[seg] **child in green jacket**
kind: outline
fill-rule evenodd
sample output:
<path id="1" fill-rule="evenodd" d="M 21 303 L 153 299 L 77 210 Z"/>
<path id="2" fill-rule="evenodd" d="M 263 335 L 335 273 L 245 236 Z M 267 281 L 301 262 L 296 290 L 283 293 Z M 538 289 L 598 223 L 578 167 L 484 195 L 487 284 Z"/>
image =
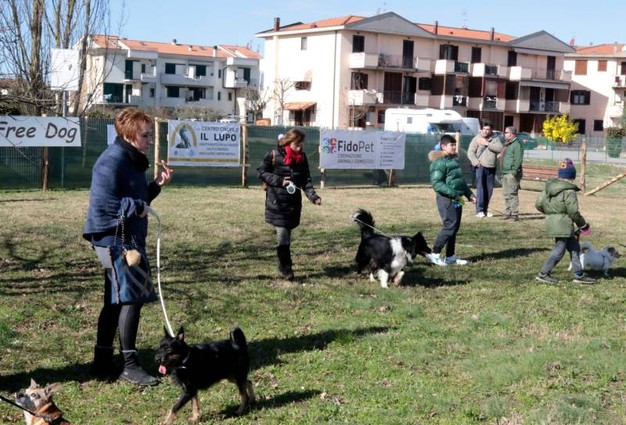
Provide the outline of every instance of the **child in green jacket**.
<path id="1" fill-rule="evenodd" d="M 430 178 L 433 189 L 436 193 L 436 201 L 438 210 L 443 226 L 435 240 L 432 253 L 426 256 L 433 263 L 440 266 L 455 265 L 466 265 L 468 261 L 460 258 L 455 254 L 456 237 L 461 224 L 463 197 L 467 198 L 470 202 L 475 203 L 475 197 L 465 180 L 459 162 L 457 152 L 457 141 L 451 136 L 446 134 L 441 137 L 440 141 L 441 151 L 430 151 L 429 158 L 432 162 L 430 169 Z M 440 254 L 445 245 L 445 258 L 441 258 Z"/>
<path id="2" fill-rule="evenodd" d="M 578 232 L 590 233 L 590 226 L 580 213 L 576 192 L 580 190 L 574 183 L 576 176 L 576 170 L 571 159 L 567 158 L 559 162 L 558 179 L 551 179 L 546 182 L 545 188 L 538 197 L 535 204 L 535 208 L 546 215 L 546 231 L 547 235 L 555 238 L 555 246 L 535 279 L 539 281 L 552 284 L 557 283 L 557 279 L 550 276 L 550 272 L 561 260 L 564 256 L 566 251 L 570 254 L 572 269 L 574 273 L 574 283 L 593 284 L 596 280 L 584 274 L 580 259 L 580 245 L 578 239 Z M 578 230 L 574 230 L 574 224 L 578 226 Z"/>

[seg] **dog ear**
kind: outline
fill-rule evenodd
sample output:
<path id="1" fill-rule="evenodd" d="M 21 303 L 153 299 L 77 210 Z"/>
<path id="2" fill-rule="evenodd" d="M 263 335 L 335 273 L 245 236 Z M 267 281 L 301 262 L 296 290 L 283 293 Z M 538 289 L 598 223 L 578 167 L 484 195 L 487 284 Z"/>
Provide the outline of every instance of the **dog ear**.
<path id="1" fill-rule="evenodd" d="M 31 379 L 29 388 L 31 389 L 35 389 L 39 388 L 39 386 L 36 381 L 32 378 Z"/>
<path id="2" fill-rule="evenodd" d="M 55 392 L 59 390 L 61 386 L 61 384 L 57 382 L 57 383 L 48 384 L 44 389 L 45 394 L 49 397 L 50 396 Z"/>
<path id="3" fill-rule="evenodd" d="M 181 326 L 176 336 L 176 339 L 182 342 L 184 342 L 184 328 Z"/>

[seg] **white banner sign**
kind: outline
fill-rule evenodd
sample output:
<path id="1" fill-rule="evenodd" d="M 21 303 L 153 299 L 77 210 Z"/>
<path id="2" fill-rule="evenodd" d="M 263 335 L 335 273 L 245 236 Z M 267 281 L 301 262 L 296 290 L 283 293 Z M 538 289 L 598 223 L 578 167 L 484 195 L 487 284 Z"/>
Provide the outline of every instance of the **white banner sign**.
<path id="1" fill-rule="evenodd" d="M 320 134 L 320 168 L 331 169 L 405 169 L 405 133 L 385 131 L 361 131 L 339 130 L 322 130 Z"/>
<path id="2" fill-rule="evenodd" d="M 75 117 L 66 118 L 60 117 L 38 117 L 16 116 L 0 116 L 0 147 L 42 147 L 46 146 L 53 147 L 81 147 L 79 118 Z"/>
<path id="3" fill-rule="evenodd" d="M 235 123 L 183 121 L 169 120 L 168 125 L 168 164 L 179 166 L 229 166 L 236 167 L 240 166 L 240 125 Z"/>

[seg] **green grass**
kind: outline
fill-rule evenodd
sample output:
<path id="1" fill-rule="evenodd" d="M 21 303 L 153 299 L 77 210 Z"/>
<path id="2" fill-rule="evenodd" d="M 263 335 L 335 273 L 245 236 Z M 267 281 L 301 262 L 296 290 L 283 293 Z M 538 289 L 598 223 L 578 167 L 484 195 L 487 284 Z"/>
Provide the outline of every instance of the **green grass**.
<path id="1" fill-rule="evenodd" d="M 536 191 L 521 191 L 522 220 L 516 224 L 494 219 L 476 219 L 468 203 L 456 250 L 471 261 L 470 266 L 438 268 L 419 258 L 405 276 L 402 286 L 385 290 L 353 272 L 352 263 L 359 239 L 358 230 L 348 217 L 358 206 L 372 211 L 379 229 L 388 234 L 422 231 L 431 244 L 440 226 L 431 188 L 423 186 L 384 189 L 322 189 L 323 206 L 304 205 L 302 225 L 293 233 L 295 270 L 299 284 L 277 279 L 273 229 L 263 219 L 264 192 L 259 188 L 166 188 L 153 205 L 162 218 L 162 280 L 167 308 L 174 328 L 184 324 L 190 342 L 225 338 L 232 326 L 241 325 L 249 341 L 252 364 L 251 375 L 259 400 L 250 413 L 240 419 L 233 416 L 239 401 L 235 385 L 225 382 L 200 393 L 201 423 L 274 424 L 346 423 L 351 424 L 626 424 L 626 357 L 624 348 L 626 267 L 619 259 L 608 278 L 591 287 L 572 284 L 565 259 L 552 273 L 563 281 L 553 287 L 533 280 L 553 245 L 543 234 L 543 218 L 533 210 Z M 40 383 L 63 382 L 56 399 L 68 419 L 81 424 L 159 424 L 180 392 L 168 378 L 157 387 L 141 390 L 123 381 L 109 384 L 89 380 L 88 371 L 102 295 L 101 271 L 81 232 L 88 199 L 88 191 L 48 192 L 0 192 L 0 391 L 4 396 L 27 386 L 31 376 Z M 592 225 L 594 246 L 625 243 L 623 181 L 618 183 L 592 197 L 580 197 L 581 210 Z M 165 325 L 157 302 L 143 309 L 138 345 L 146 367 L 156 373 L 152 359 Z M 20 410 L 1 402 L 0 423 L 24 423 Z M 594 165 L 589 172 L 600 182 L 620 173 L 620 169 L 601 170 Z M 494 210 L 504 210 L 500 189 L 494 193 Z M 154 252 L 156 221 L 151 220 L 149 246 Z M 192 409 L 185 407 L 177 423 L 185 423 Z"/>

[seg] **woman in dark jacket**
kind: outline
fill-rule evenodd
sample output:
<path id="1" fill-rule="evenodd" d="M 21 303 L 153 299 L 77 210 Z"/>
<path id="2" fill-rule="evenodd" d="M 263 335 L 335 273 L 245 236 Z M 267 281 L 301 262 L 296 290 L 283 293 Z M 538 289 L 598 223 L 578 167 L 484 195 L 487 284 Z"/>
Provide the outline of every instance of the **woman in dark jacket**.
<path id="1" fill-rule="evenodd" d="M 115 251 L 119 253 L 121 244 L 134 247 L 145 252 L 148 223 L 147 219 L 148 205 L 159 195 L 161 187 L 171 181 L 172 171 L 165 163 L 157 178 L 148 184 L 145 173 L 149 166 L 147 155 L 154 142 L 153 137 L 154 124 L 151 118 L 136 108 L 126 108 L 119 113 L 115 120 L 115 127 L 118 137 L 98 158 L 93 169 L 89 205 L 82 236 L 91 243 L 105 270 L 104 304 L 98 320 L 97 338 L 91 370 L 92 375 L 99 379 L 110 379 L 114 377 L 115 368 L 113 362 L 113 340 L 118 329 L 122 355 L 124 359 L 124 369 L 120 377 L 139 385 L 154 385 L 159 382 L 141 368 L 135 346 L 141 308 L 144 302 L 157 300 L 153 288 L 140 299 L 120 295 L 122 291 L 113 264 Z"/>
<path id="2" fill-rule="evenodd" d="M 263 161 L 257 170 L 257 177 L 264 182 L 266 186 L 265 217 L 266 222 L 276 227 L 278 268 L 282 276 L 289 280 L 294 280 L 290 248 L 291 240 L 291 231 L 299 225 L 302 207 L 302 192 L 306 195 L 309 201 L 317 205 L 321 205 L 321 198 L 316 194 L 311 180 L 309 166 L 306 155 L 303 151 L 304 133 L 297 129 L 292 129 L 279 139 L 277 148 L 265 154 Z"/>

